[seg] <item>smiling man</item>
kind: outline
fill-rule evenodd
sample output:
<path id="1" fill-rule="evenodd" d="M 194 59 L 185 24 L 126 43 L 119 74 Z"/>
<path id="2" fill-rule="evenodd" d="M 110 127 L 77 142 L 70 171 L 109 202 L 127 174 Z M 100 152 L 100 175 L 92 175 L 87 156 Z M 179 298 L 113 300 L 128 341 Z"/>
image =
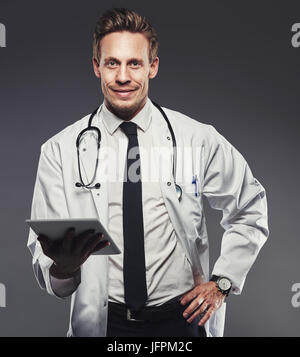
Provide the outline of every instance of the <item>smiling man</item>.
<path id="1" fill-rule="evenodd" d="M 152 60 L 149 56 L 149 42 L 145 35 L 141 33 L 134 33 L 126 31 L 109 33 L 100 40 L 100 51 L 95 53 L 95 57 L 93 58 L 94 70 L 97 77 L 101 79 L 101 86 L 104 97 L 104 103 L 111 112 L 125 120 L 129 120 L 139 112 L 143 108 L 146 103 L 148 94 L 149 80 L 155 77 L 157 73 L 159 60 L 157 56 Z"/>
<path id="2" fill-rule="evenodd" d="M 93 47 L 93 66 L 96 77 L 100 79 L 104 102 L 93 114 L 85 117 L 66 128 L 42 145 L 32 205 L 31 219 L 72 218 L 99 218 L 121 251 L 119 255 L 90 255 L 106 245 L 98 233 L 88 231 L 78 235 L 71 228 L 55 245 L 45 236 L 37 236 L 30 230 L 28 246 L 33 256 L 34 272 L 41 287 L 60 299 L 72 295 L 69 336 L 223 336 L 226 297 L 229 293 L 240 294 L 247 274 L 269 234 L 267 220 L 267 202 L 264 188 L 254 176 L 242 155 L 213 127 L 190 118 L 176 111 L 161 107 L 148 98 L 149 80 L 157 75 L 159 66 L 157 34 L 147 20 L 135 12 L 127 9 L 113 9 L 106 12 L 96 24 Z M 209 274 L 208 240 L 203 207 L 203 196 L 207 197 L 210 206 L 223 212 L 221 224 L 224 229 L 220 255 Z M 121 172 L 121 181 L 106 180 L 102 174 L 106 168 Z M 166 179 L 148 180 L 147 171 L 159 173 L 162 167 L 169 175 Z M 99 165 L 94 166 L 96 147 L 95 134 L 100 130 Z M 76 166 L 81 163 L 84 168 L 84 177 L 89 184 L 85 184 Z M 180 151 L 189 153 L 180 161 Z M 154 160 L 148 160 L 148 152 L 154 153 Z M 78 134 L 83 132 L 85 137 L 78 139 Z M 106 155 L 107 149 L 116 154 Z"/>

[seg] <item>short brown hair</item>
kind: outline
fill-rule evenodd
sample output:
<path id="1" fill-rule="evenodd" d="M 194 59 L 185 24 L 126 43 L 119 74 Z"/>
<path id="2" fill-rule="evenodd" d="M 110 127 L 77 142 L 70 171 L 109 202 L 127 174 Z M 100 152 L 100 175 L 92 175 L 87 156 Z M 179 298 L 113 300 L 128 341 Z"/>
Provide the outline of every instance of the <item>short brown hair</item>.
<path id="1" fill-rule="evenodd" d="M 147 20 L 146 18 L 140 15 L 134 11 L 129 10 L 125 8 L 114 8 L 106 11 L 100 18 L 97 22 L 93 37 L 93 55 L 99 63 L 100 59 L 100 42 L 103 37 L 108 34 L 114 32 L 128 31 L 134 33 L 141 33 L 145 35 L 149 42 L 149 61 L 151 64 L 158 54 L 158 41 L 156 32 Z"/>

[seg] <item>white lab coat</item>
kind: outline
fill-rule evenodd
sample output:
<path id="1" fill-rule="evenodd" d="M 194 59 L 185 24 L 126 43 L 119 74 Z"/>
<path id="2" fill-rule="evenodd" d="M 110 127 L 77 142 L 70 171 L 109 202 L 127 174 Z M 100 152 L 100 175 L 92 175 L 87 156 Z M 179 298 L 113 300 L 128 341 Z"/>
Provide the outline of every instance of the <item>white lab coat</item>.
<path id="1" fill-rule="evenodd" d="M 221 253 L 214 266 L 212 274 L 228 276 L 233 282 L 232 294 L 240 294 L 247 274 L 268 236 L 267 203 L 265 189 L 253 175 L 243 156 L 212 126 L 198 122 L 178 112 L 164 108 L 175 134 L 179 152 L 183 147 L 193 147 L 188 160 L 177 159 L 177 174 L 184 171 L 184 179 L 178 180 L 183 190 L 182 201 L 178 202 L 172 176 L 172 141 L 166 138 L 171 137 L 165 121 L 156 107 L 152 104 L 152 122 L 151 127 L 154 147 L 168 147 L 170 155 L 161 157 L 163 167 L 169 169 L 171 185 L 164 180 L 160 180 L 161 190 L 170 219 L 192 269 L 195 285 L 209 280 L 209 259 L 208 240 L 202 198 L 206 196 L 212 208 L 222 210 L 223 217 L 220 223 L 224 229 L 221 247 Z M 95 181 L 101 183 L 101 188 L 90 191 L 75 187 L 78 177 L 77 159 L 75 143 L 78 133 L 87 126 L 89 115 L 66 128 L 42 145 L 33 198 L 31 219 L 76 218 L 99 218 L 106 228 L 108 224 L 108 192 L 106 179 Z M 71 296 L 71 312 L 69 328 L 67 336 L 106 336 L 108 297 L 108 257 L 96 255 L 88 258 L 81 268 L 81 282 Z M 33 264 L 34 272 L 40 287 L 55 296 L 49 277 L 49 269 L 53 261 L 43 253 L 35 234 L 30 229 L 28 241 L 28 246 L 33 256 Z M 92 177 L 95 163 L 95 140 L 90 139 L 94 134 L 90 132 L 83 138 L 86 151 L 81 151 L 81 161 L 85 182 Z M 223 336 L 226 302 L 215 312 L 205 326 L 208 336 Z M 192 182 L 193 174 L 198 176 L 198 197 L 194 194 L 195 186 Z M 99 172 L 105 155 L 103 142 L 100 151 Z M 101 121 L 96 118 L 101 131 L 105 130 Z"/>

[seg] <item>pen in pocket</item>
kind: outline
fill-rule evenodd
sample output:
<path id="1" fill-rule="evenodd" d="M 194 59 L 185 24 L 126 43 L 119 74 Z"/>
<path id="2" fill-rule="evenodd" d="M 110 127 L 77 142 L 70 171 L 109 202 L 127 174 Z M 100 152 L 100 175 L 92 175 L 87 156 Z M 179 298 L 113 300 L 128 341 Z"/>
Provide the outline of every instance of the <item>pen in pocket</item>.
<path id="1" fill-rule="evenodd" d="M 194 191 L 196 198 L 198 195 L 198 179 L 197 174 L 195 175 L 193 175 L 192 185 L 193 183 L 195 186 L 195 193 Z"/>

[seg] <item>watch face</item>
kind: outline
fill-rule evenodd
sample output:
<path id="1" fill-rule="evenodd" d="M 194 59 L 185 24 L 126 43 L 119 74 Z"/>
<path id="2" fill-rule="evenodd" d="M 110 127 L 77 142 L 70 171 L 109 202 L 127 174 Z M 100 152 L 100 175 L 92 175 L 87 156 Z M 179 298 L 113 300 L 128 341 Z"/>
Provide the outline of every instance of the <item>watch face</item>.
<path id="1" fill-rule="evenodd" d="M 219 287 L 223 290 L 225 291 L 231 288 L 231 283 L 229 279 L 225 278 L 221 278 L 218 282 Z"/>

